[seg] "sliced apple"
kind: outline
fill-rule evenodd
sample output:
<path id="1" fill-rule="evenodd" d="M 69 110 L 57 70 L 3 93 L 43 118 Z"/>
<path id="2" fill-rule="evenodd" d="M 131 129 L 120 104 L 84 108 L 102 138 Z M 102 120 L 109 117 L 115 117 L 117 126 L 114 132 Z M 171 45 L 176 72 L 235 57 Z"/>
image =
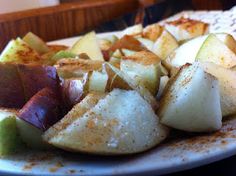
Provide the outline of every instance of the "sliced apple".
<path id="1" fill-rule="evenodd" d="M 164 60 L 167 56 L 179 46 L 177 41 L 167 30 L 163 30 L 162 34 L 161 34 L 155 42 L 151 50 L 152 51 L 156 54 L 162 59 Z"/>
<path id="2" fill-rule="evenodd" d="M 231 49 L 236 55 L 236 41 L 232 35 L 231 34 L 223 33 L 219 33 L 215 34 L 219 40 L 220 40 L 226 44 L 229 49 Z"/>
<path id="3" fill-rule="evenodd" d="M 118 49 L 126 49 L 134 51 L 138 51 L 147 50 L 147 48 L 146 47 L 142 45 L 142 43 L 138 41 L 135 37 L 127 35 L 124 36 L 117 41 L 111 46 L 109 50 L 112 52 L 114 52 Z"/>
<path id="4" fill-rule="evenodd" d="M 80 102 L 86 95 L 89 92 L 88 87 L 88 77 L 89 77 L 88 73 L 86 73 L 81 77 L 72 78 L 68 79 L 64 79 L 61 84 L 61 87 L 63 100 L 66 106 L 70 109 L 76 104 Z"/>
<path id="5" fill-rule="evenodd" d="M 103 92 L 105 93 L 108 80 L 108 76 L 106 72 L 93 71 L 89 77 L 89 91 Z"/>
<path id="6" fill-rule="evenodd" d="M 183 44 L 178 48 L 171 53 L 166 60 L 171 63 L 171 65 L 178 67 L 179 67 L 186 64 L 187 63 L 193 63 L 195 60 L 197 54 L 203 43 L 206 39 L 209 36 L 202 36 L 193 39 Z"/>
<path id="7" fill-rule="evenodd" d="M 95 31 L 88 33 L 81 38 L 74 44 L 70 50 L 73 53 L 77 55 L 82 53 L 86 53 L 92 60 L 99 60 L 103 61 L 104 60 L 103 55 L 99 46 L 98 41 L 96 35 Z"/>
<path id="8" fill-rule="evenodd" d="M 156 96 L 157 100 L 160 100 L 166 86 L 170 78 L 167 76 L 161 76 L 160 80 L 160 84 L 159 88 L 158 93 Z"/>
<path id="9" fill-rule="evenodd" d="M 6 156 L 11 154 L 22 148 L 21 140 L 20 139 L 17 128 L 16 123 L 16 119 L 15 114 L 16 116 L 16 112 L 15 110 L 5 109 L 1 108 L 3 109 L 0 109 L 0 156 Z"/>
<path id="10" fill-rule="evenodd" d="M 60 97 L 57 96 L 52 90 L 48 88 L 44 88 L 33 96 L 24 106 L 19 112 L 18 115 L 19 118 L 26 121 L 27 122 L 41 130 L 44 131 L 47 129 L 59 120 L 60 120 L 62 114 L 61 107 L 59 106 L 63 105 L 61 103 Z"/>
<path id="11" fill-rule="evenodd" d="M 107 87 L 108 85 L 108 90 L 113 90 L 114 88 L 118 88 L 128 90 L 135 90 L 151 105 L 154 110 L 156 110 L 158 106 L 158 103 L 154 97 L 146 87 L 141 84 L 135 79 L 133 79 L 127 75 L 127 74 L 120 70 L 108 63 L 104 63 L 104 68 L 107 73 L 109 77 Z"/>
<path id="12" fill-rule="evenodd" d="M 77 151 L 89 153 L 104 154 L 111 155 L 137 153 L 144 151 L 160 143 L 168 134 L 168 129 L 159 123 L 159 120 L 152 108 L 136 91 L 132 90 L 129 91 L 125 90 L 115 89 L 103 98 L 99 100 L 97 104 L 85 113 L 81 115 L 77 113 L 72 122 L 64 128 L 63 124 L 59 125 L 63 128 L 56 131 L 54 136 L 47 135 L 48 132 L 45 133 L 44 138 L 49 143 L 65 150 L 77 152 Z M 75 109 L 74 107 L 73 112 L 80 112 L 80 109 Z"/>
<path id="13" fill-rule="evenodd" d="M 201 63 L 202 68 L 207 72 L 217 78 L 219 82 L 221 99 L 221 104 L 222 114 L 223 116 L 234 115 L 236 114 L 236 81 L 235 83 L 236 77 L 236 72 L 225 68 L 215 64 L 214 63 L 204 62 L 205 63 Z"/>
<path id="14" fill-rule="evenodd" d="M 102 67 L 103 61 L 94 60 L 76 59 L 72 59 L 66 58 L 68 59 L 62 59 L 57 62 L 55 66 L 60 77 L 65 78 L 79 77 L 84 75 L 84 73 L 86 73 L 90 71 L 96 70 L 100 70 Z"/>
<path id="15" fill-rule="evenodd" d="M 6 62 L 23 63 L 40 63 L 41 61 L 39 54 L 25 42 L 22 39 L 18 38 L 15 40 L 11 40 L 7 45 L 2 52 L 0 56 L 0 62 Z"/>
<path id="16" fill-rule="evenodd" d="M 202 69 L 198 63 L 193 64 L 189 66 L 189 65 L 184 66 L 174 78 L 170 80 L 160 102 L 160 107 L 158 111 L 158 114 L 161 119 L 161 122 L 166 125 L 177 129 L 192 132 L 203 132 L 214 131 L 220 129 L 222 124 L 222 116 L 220 102 L 219 84 L 215 77 L 207 73 Z"/>
<path id="17" fill-rule="evenodd" d="M 201 47 L 197 54 L 196 59 L 197 60 L 201 61 L 212 62 L 216 64 L 220 65 L 226 68 L 230 68 L 236 65 L 236 54 L 227 47 L 227 45 L 226 45 L 213 34 L 210 34 L 204 42 Z"/>
<path id="18" fill-rule="evenodd" d="M 25 103 L 35 94 L 40 90 L 46 87 L 48 87 L 55 91 L 59 96 L 59 79 L 57 75 L 56 69 L 54 67 L 37 65 L 24 65 L 18 64 L 2 63 L 0 66 L 0 106 L 7 108 L 22 108 Z"/>
<path id="19" fill-rule="evenodd" d="M 148 50 L 152 51 L 154 43 L 153 41 L 148 39 L 139 37 L 139 38 L 136 39 L 143 44 Z"/>
<path id="20" fill-rule="evenodd" d="M 104 94 L 100 92 L 92 92 L 94 93 L 89 93 L 81 102 L 77 104 L 69 111 L 67 115 L 58 122 L 55 124 L 44 133 L 43 138 L 46 141 L 48 141 L 55 136 L 57 136 L 57 134 L 71 124 L 79 117 L 84 115 L 87 111 L 94 107 L 100 99 L 105 97 L 106 94 Z"/>
<path id="21" fill-rule="evenodd" d="M 164 28 L 158 24 L 154 24 L 146 26 L 143 30 L 142 36 L 145 38 L 146 38 L 154 42 L 157 40 L 157 39 L 161 34 Z"/>
<path id="22" fill-rule="evenodd" d="M 203 35 L 207 33 L 208 33 L 209 24 L 205 23 L 201 21 L 181 17 L 181 18 L 174 21 L 170 21 L 165 24 L 164 25 L 164 26 L 177 40 L 178 41 L 189 39 Z"/>
<path id="23" fill-rule="evenodd" d="M 121 32 L 121 36 L 129 35 L 134 36 L 141 35 L 143 28 L 142 24 L 136 24 L 138 25 L 131 26 L 125 29 Z"/>
<path id="24" fill-rule="evenodd" d="M 28 32 L 23 38 L 23 42 L 24 40 L 27 44 L 41 55 L 42 54 L 49 52 L 50 50 L 46 43 L 39 37 L 31 32 Z"/>
<path id="25" fill-rule="evenodd" d="M 159 57 L 151 52 L 147 51 L 141 51 L 127 57 L 123 57 L 120 64 L 120 69 L 126 74 L 133 79 L 134 79 L 138 82 L 144 86 L 154 95 L 156 94 L 158 90 L 161 71 L 160 64 L 161 66 L 161 61 Z"/>

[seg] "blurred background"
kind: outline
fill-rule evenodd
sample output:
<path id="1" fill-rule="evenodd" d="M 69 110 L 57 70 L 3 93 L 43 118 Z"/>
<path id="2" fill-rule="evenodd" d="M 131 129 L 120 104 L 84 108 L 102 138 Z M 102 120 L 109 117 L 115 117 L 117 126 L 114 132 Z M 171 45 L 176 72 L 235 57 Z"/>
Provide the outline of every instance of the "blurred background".
<path id="1" fill-rule="evenodd" d="M 97 32 L 104 32 L 117 30 L 121 30 L 136 23 L 143 23 L 145 25 L 159 21 L 172 15 L 184 10 L 226 10 L 231 8 L 236 4 L 236 0 L 26 0 L 22 1 L 16 0 L 0 0 L 0 51 L 10 39 L 25 35 L 29 30 L 48 41 L 75 36 L 77 36 L 95 28 Z"/>

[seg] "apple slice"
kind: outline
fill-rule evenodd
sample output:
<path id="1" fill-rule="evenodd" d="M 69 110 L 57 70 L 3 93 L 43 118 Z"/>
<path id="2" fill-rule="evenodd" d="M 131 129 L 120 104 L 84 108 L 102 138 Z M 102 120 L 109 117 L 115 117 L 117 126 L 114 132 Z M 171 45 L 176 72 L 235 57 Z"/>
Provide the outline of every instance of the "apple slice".
<path id="1" fill-rule="evenodd" d="M 183 44 L 178 48 L 171 53 L 166 60 L 172 65 L 176 67 L 179 67 L 186 64 L 187 63 L 192 63 L 194 62 L 198 52 L 201 47 L 203 43 L 206 39 L 209 36 L 202 36 L 193 39 Z"/>
<path id="2" fill-rule="evenodd" d="M 31 65 L 9 64 L 11 63 L 6 64 L 2 63 L 0 66 L 0 106 L 8 108 L 22 108 L 25 103 L 36 93 L 43 88 L 48 87 L 55 91 L 59 96 L 59 79 L 57 75 L 56 69 L 54 67 L 37 65 Z"/>
<path id="3" fill-rule="evenodd" d="M 154 42 L 148 39 L 139 37 L 139 38 L 136 39 L 143 44 L 148 50 L 152 51 L 152 50 L 154 43 Z"/>
<path id="4" fill-rule="evenodd" d="M 89 77 L 89 83 L 88 81 L 89 87 L 89 92 L 95 91 L 97 92 L 101 92 L 105 93 L 106 92 L 106 88 L 108 80 L 108 76 L 106 72 L 93 71 Z"/>
<path id="5" fill-rule="evenodd" d="M 142 24 L 136 24 L 136 25 L 128 27 L 129 28 L 124 29 L 121 33 L 121 37 L 126 35 L 135 36 L 143 34 L 142 33 L 143 28 Z"/>
<path id="6" fill-rule="evenodd" d="M 84 76 L 80 77 L 72 78 L 68 79 L 64 79 L 61 84 L 62 94 L 63 100 L 66 106 L 70 109 L 76 104 L 80 102 L 88 92 L 88 73 L 85 73 Z"/>
<path id="7" fill-rule="evenodd" d="M 84 99 L 77 104 L 66 114 L 64 118 L 63 118 L 51 127 L 46 131 L 44 133 L 43 137 L 44 141 L 48 141 L 55 136 L 61 131 L 66 128 L 75 121 L 78 117 L 82 116 L 88 111 L 96 105 L 100 99 L 104 98 L 106 94 L 99 92 L 93 92 L 88 94 L 87 94 Z"/>
<path id="8" fill-rule="evenodd" d="M 99 60 L 104 61 L 103 55 L 99 46 L 98 41 L 96 35 L 95 31 L 88 33 L 81 38 L 74 44 L 70 50 L 73 53 L 77 55 L 82 54 L 80 53 L 85 53 L 93 60 Z"/>
<path id="9" fill-rule="evenodd" d="M 49 47 L 46 44 L 41 38 L 31 32 L 28 32 L 23 38 L 23 42 L 24 40 L 27 44 L 41 55 L 50 51 Z"/>
<path id="10" fill-rule="evenodd" d="M 143 37 L 148 39 L 154 42 L 158 39 L 156 38 L 159 38 L 160 34 L 161 35 L 164 28 L 158 24 L 157 23 L 155 24 L 149 25 L 144 28 L 143 31 L 142 35 Z"/>
<path id="11" fill-rule="evenodd" d="M 209 24 L 200 21 L 182 17 L 174 21 L 170 21 L 163 25 L 178 41 L 186 40 L 203 35 L 207 33 L 208 33 Z"/>
<path id="12" fill-rule="evenodd" d="M 2 52 L 0 56 L 0 62 L 6 62 L 23 63 L 41 63 L 41 59 L 38 53 L 25 42 L 22 39 L 18 38 L 15 40 L 11 40 L 7 45 Z"/>
<path id="13" fill-rule="evenodd" d="M 204 62 L 205 63 L 200 63 L 203 69 L 210 74 L 214 76 L 218 79 L 220 88 L 221 102 L 222 115 L 225 116 L 231 115 L 235 115 L 236 113 L 236 81 L 235 83 L 236 77 L 236 72 L 225 68 L 215 64 L 214 63 Z"/>
<path id="14" fill-rule="evenodd" d="M 170 80 L 160 102 L 160 107 L 158 111 L 158 114 L 161 119 L 161 122 L 166 125 L 177 129 L 192 132 L 203 132 L 214 131 L 220 129 L 222 124 L 222 116 L 220 102 L 219 84 L 215 77 L 207 73 L 202 69 L 198 63 L 194 63 L 196 64 L 183 66 L 179 72 L 174 78 Z"/>
<path id="15" fill-rule="evenodd" d="M 113 44 L 110 48 L 109 51 L 114 52 L 118 49 L 126 49 L 134 51 L 138 51 L 147 50 L 147 48 L 146 47 L 142 45 L 142 43 L 138 41 L 135 37 L 127 35 L 124 36 Z"/>
<path id="16" fill-rule="evenodd" d="M 216 64 L 220 65 L 226 68 L 230 68 L 236 65 L 236 54 L 232 51 L 220 40 L 214 34 L 210 34 L 204 42 L 201 47 L 197 54 L 196 59 L 197 60 L 201 61 L 212 62 Z"/>
<path id="17" fill-rule="evenodd" d="M 220 41 L 224 42 L 224 44 L 236 54 L 236 41 L 232 35 L 231 34 L 223 33 L 219 33 L 215 34 L 219 40 L 222 40 Z"/>
<path id="18" fill-rule="evenodd" d="M 15 110 L 1 108 L 0 111 L 0 156 L 6 156 L 11 154 L 22 148 L 21 140 L 20 139 L 17 128 L 16 124 L 16 120 L 15 116 L 16 112 Z"/>
<path id="19" fill-rule="evenodd" d="M 151 52 L 147 51 L 141 51 L 127 57 L 123 57 L 120 64 L 120 69 L 126 74 L 133 79 L 134 79 L 144 86 L 154 95 L 156 94 L 158 90 L 161 71 L 160 64 L 161 66 L 161 61 L 159 57 Z"/>
<path id="20" fill-rule="evenodd" d="M 135 90 L 151 105 L 155 112 L 158 106 L 158 103 L 154 97 L 146 87 L 145 87 L 139 82 L 135 79 L 133 79 L 127 75 L 127 74 L 120 70 L 108 63 L 104 63 L 104 68 L 108 75 L 108 79 L 107 88 L 109 92 L 115 88 L 118 88 L 128 90 Z"/>
<path id="21" fill-rule="evenodd" d="M 156 145 L 166 138 L 168 134 L 168 129 L 159 123 L 159 120 L 152 108 L 135 90 L 126 90 L 115 89 L 102 99 L 99 100 L 97 104 L 86 112 L 87 113 L 80 114 L 80 109 L 75 107 L 72 111 L 76 114 L 71 122 L 69 122 L 69 125 L 61 123 L 58 128 L 57 124 L 50 129 L 58 129 L 53 135 L 49 135 L 47 130 L 43 138 L 49 143 L 57 147 L 70 151 L 112 155 L 136 153 L 144 151 Z"/>
<path id="22" fill-rule="evenodd" d="M 72 59 L 66 58 L 68 59 L 62 59 L 57 62 L 55 66 L 57 70 L 59 76 L 65 79 L 65 78 L 80 77 L 84 75 L 84 73 L 86 73 L 90 71 L 99 70 L 101 70 L 103 62 L 103 61 L 94 60 L 76 59 Z"/>
<path id="23" fill-rule="evenodd" d="M 47 129 L 59 120 L 60 120 L 62 114 L 61 107 L 61 101 L 59 97 L 52 90 L 48 88 L 44 88 L 32 97 L 24 106 L 19 112 L 18 116 L 19 118 L 24 120 L 29 123 L 41 130 L 44 131 Z"/>
<path id="24" fill-rule="evenodd" d="M 153 46 L 151 50 L 152 51 L 156 54 L 163 60 L 173 51 L 179 46 L 177 41 L 167 30 L 163 30 L 163 31 L 159 37 L 158 37 Z"/>

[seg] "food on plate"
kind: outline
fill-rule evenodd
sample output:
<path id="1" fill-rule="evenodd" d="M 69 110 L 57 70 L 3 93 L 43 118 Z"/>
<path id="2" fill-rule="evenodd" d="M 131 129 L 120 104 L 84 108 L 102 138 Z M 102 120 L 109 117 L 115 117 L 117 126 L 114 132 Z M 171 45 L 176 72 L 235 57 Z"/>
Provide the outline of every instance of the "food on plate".
<path id="1" fill-rule="evenodd" d="M 157 40 L 162 33 L 163 29 L 164 29 L 163 26 L 162 26 L 158 24 L 151 24 L 153 25 L 149 25 L 144 28 L 142 34 L 143 37 L 148 39 L 154 42 Z"/>
<path id="2" fill-rule="evenodd" d="M 18 117 L 23 120 L 24 120 L 43 131 L 47 130 L 47 129 L 60 119 L 61 111 L 62 111 L 60 107 L 62 99 L 54 92 L 49 88 L 43 88 L 43 89 L 37 92 L 21 109 L 18 114 Z"/>
<path id="3" fill-rule="evenodd" d="M 218 79 L 219 83 L 220 91 L 220 95 L 222 114 L 224 116 L 235 115 L 236 113 L 236 71 L 231 70 L 215 64 L 213 63 L 207 62 L 203 62 L 202 64 L 201 62 L 201 67 L 208 73 L 214 76 Z"/>
<path id="4" fill-rule="evenodd" d="M 179 45 L 177 41 L 167 30 L 163 30 L 161 34 L 157 39 L 155 42 L 151 51 L 152 51 L 162 59 L 165 59 L 172 51 L 176 49 Z"/>
<path id="5" fill-rule="evenodd" d="M 203 132 L 214 131 L 220 129 L 222 124 L 222 114 L 220 104 L 220 97 L 218 80 L 213 76 L 207 73 L 200 67 L 199 63 L 195 63 L 192 65 L 187 65 L 183 66 L 175 77 L 169 81 L 164 92 L 160 101 L 160 106 L 158 110 L 158 115 L 160 118 L 162 123 L 173 128 L 186 131 L 193 132 Z"/>
<path id="6" fill-rule="evenodd" d="M 61 85 L 62 98 L 65 105 L 66 106 L 69 108 L 71 108 L 76 104 L 80 102 L 85 96 L 88 92 L 88 84 L 89 74 L 87 73 L 86 72 L 83 76 L 79 77 L 77 77 L 65 79 L 62 80 Z"/>
<path id="7" fill-rule="evenodd" d="M 82 115 L 75 115 L 73 121 L 64 127 L 63 123 L 59 125 L 64 129 L 58 131 L 54 131 L 54 135 L 48 137 L 46 132 L 43 138 L 51 144 L 69 151 L 81 151 L 89 153 L 106 154 L 127 154 L 140 152 L 150 148 L 164 140 L 168 133 L 168 129 L 159 123 L 159 119 L 148 103 L 134 90 L 125 90 L 115 89 L 102 98 L 100 99 L 95 106 L 91 108 Z M 81 109 L 73 109 L 72 112 L 78 111 Z"/>
<path id="8" fill-rule="evenodd" d="M 164 24 L 164 27 L 179 41 L 187 40 L 192 38 L 200 36 L 205 34 L 208 32 L 209 24 L 205 23 L 201 21 L 191 19 L 182 17 L 178 19 L 173 21 L 169 21 Z"/>
<path id="9" fill-rule="evenodd" d="M 70 52 L 71 52 L 77 55 L 82 53 L 86 53 L 92 60 L 98 60 L 102 61 L 104 60 L 103 55 L 99 46 L 98 40 L 96 36 L 95 32 L 91 32 L 82 37 L 74 44 L 70 50 Z"/>
<path id="10" fill-rule="evenodd" d="M 59 79 L 55 68 L 50 66 L 34 65 L 28 65 L 8 63 L 1 63 L 0 66 L 0 106 L 7 108 L 22 108 L 25 103 L 36 93 L 43 88 L 48 87 L 52 89 L 55 93 L 59 94 Z"/>
<path id="11" fill-rule="evenodd" d="M 69 151 L 108 155 L 129 154 L 141 152 L 155 146 L 168 137 L 168 131 L 173 128 L 184 131 L 183 135 L 188 132 L 202 132 L 207 133 L 221 129 L 222 117 L 236 115 L 236 72 L 236 42 L 232 35 L 226 33 L 206 34 L 209 25 L 198 21 L 181 18 L 177 21 L 150 25 L 144 28 L 139 24 L 122 31 L 116 35 L 111 35 L 100 38 L 94 32 L 90 32 L 81 37 L 72 47 L 61 45 L 49 45 L 33 33 L 28 33 L 23 39 L 19 38 L 10 41 L 0 56 L 0 118 L 0 156 L 12 153 L 20 146 L 28 147 L 39 150 L 45 150 L 57 148 Z"/>
<path id="12" fill-rule="evenodd" d="M 18 38 L 14 40 L 11 40 L 7 45 L 2 52 L 0 56 L 0 62 L 6 62 L 23 63 L 30 63 L 34 62 L 36 63 L 40 63 L 41 61 L 39 54 L 24 41 L 22 39 Z"/>
<path id="13" fill-rule="evenodd" d="M 14 153 L 17 149 L 18 151 L 21 145 L 22 147 L 16 124 L 16 120 L 15 113 L 16 115 L 16 110 L 10 109 L 5 109 L 1 108 L 0 111 L 0 157 L 3 156 L 5 156 Z"/>
<path id="14" fill-rule="evenodd" d="M 121 58 L 120 69 L 122 71 L 135 80 L 144 86 L 154 95 L 158 92 L 159 82 L 161 74 L 161 69 L 160 67 L 161 63 L 161 59 L 156 55 L 151 52 L 147 51 L 139 51 L 141 52 L 137 52 L 132 55 L 125 57 Z"/>
<path id="15" fill-rule="evenodd" d="M 31 32 L 29 32 L 23 37 L 23 41 L 25 42 L 32 48 L 41 55 L 46 53 L 50 51 L 50 49 L 44 41 L 36 35 Z"/>
<path id="16" fill-rule="evenodd" d="M 218 47 L 222 46 L 221 51 L 223 50 L 225 56 L 236 57 L 234 56 L 236 52 L 234 52 L 236 44 L 236 42 L 232 35 L 224 33 L 216 33 L 214 37 L 212 37 L 218 42 L 213 42 L 212 39 L 208 40 L 207 42 L 208 44 L 210 40 L 210 50 L 206 49 L 206 44 L 204 47 L 203 45 L 208 37 L 213 38 L 209 37 L 213 34 L 210 34 L 198 37 L 188 41 L 183 44 L 178 48 L 170 54 L 166 60 L 172 65 L 176 66 L 177 67 L 181 66 L 187 63 L 192 63 L 197 59 L 197 55 L 200 53 L 203 60 L 205 60 L 209 61 L 210 57 L 215 59 L 215 60 L 219 59 L 220 55 L 220 53 L 216 54 L 214 51 L 215 48 Z M 233 60 L 230 62 L 234 62 L 234 60 L 226 57 L 226 61 L 231 60 Z M 210 51 L 214 53 L 214 55 L 210 54 Z M 201 53 L 200 51 L 201 48 Z M 221 63 L 224 64 L 226 63 Z"/>
<path id="17" fill-rule="evenodd" d="M 220 40 L 214 34 L 210 34 L 204 42 L 201 47 L 196 56 L 196 59 L 200 61 L 207 61 L 212 62 L 216 64 L 220 65 L 226 68 L 230 68 L 236 65 L 236 53 L 235 53 L 229 48 Z"/>
<path id="18" fill-rule="evenodd" d="M 100 70 L 102 67 L 103 61 L 96 60 L 92 60 L 88 59 L 89 60 L 81 59 L 65 58 L 67 59 L 61 59 L 53 66 L 56 67 L 58 74 L 60 77 L 64 78 L 79 77 L 84 75 L 82 74 L 89 72 L 89 71 Z"/>
<path id="19" fill-rule="evenodd" d="M 138 25 L 131 26 L 127 28 L 122 31 L 121 36 L 129 35 L 132 36 L 137 36 L 142 34 L 143 28 L 142 24 L 136 24 Z"/>
<path id="20" fill-rule="evenodd" d="M 89 89 L 89 92 L 95 91 L 100 92 L 104 92 L 104 93 L 106 92 L 106 88 L 108 79 L 108 76 L 106 72 L 92 71 L 92 72 L 89 77 L 89 81 L 88 85 Z"/>

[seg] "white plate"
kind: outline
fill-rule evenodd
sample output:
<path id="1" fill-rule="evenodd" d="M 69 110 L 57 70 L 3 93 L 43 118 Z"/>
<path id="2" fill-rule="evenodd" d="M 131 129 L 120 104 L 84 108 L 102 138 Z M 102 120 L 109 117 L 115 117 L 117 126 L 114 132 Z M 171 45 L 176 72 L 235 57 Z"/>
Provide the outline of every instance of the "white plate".
<path id="1" fill-rule="evenodd" d="M 164 174 L 192 168 L 213 162 L 236 154 L 236 119 L 231 118 L 224 121 L 222 129 L 216 133 L 206 134 L 195 136 L 181 137 L 169 139 L 162 144 L 149 151 L 139 154 L 134 155 L 110 157 L 86 155 L 77 153 L 78 154 L 73 154 L 60 151 L 54 152 L 38 152 L 30 151 L 21 153 L 8 158 L 4 158 L 0 159 L 0 175 L 12 174 L 33 175 L 111 175 L 120 175 L 122 174 L 127 175 L 132 174 L 136 175 L 138 174 L 142 175 L 151 174 Z M 71 45 L 77 38 L 71 38 L 63 40 L 51 42 L 52 43 Z M 101 34 L 101 37 L 109 34 Z"/>

